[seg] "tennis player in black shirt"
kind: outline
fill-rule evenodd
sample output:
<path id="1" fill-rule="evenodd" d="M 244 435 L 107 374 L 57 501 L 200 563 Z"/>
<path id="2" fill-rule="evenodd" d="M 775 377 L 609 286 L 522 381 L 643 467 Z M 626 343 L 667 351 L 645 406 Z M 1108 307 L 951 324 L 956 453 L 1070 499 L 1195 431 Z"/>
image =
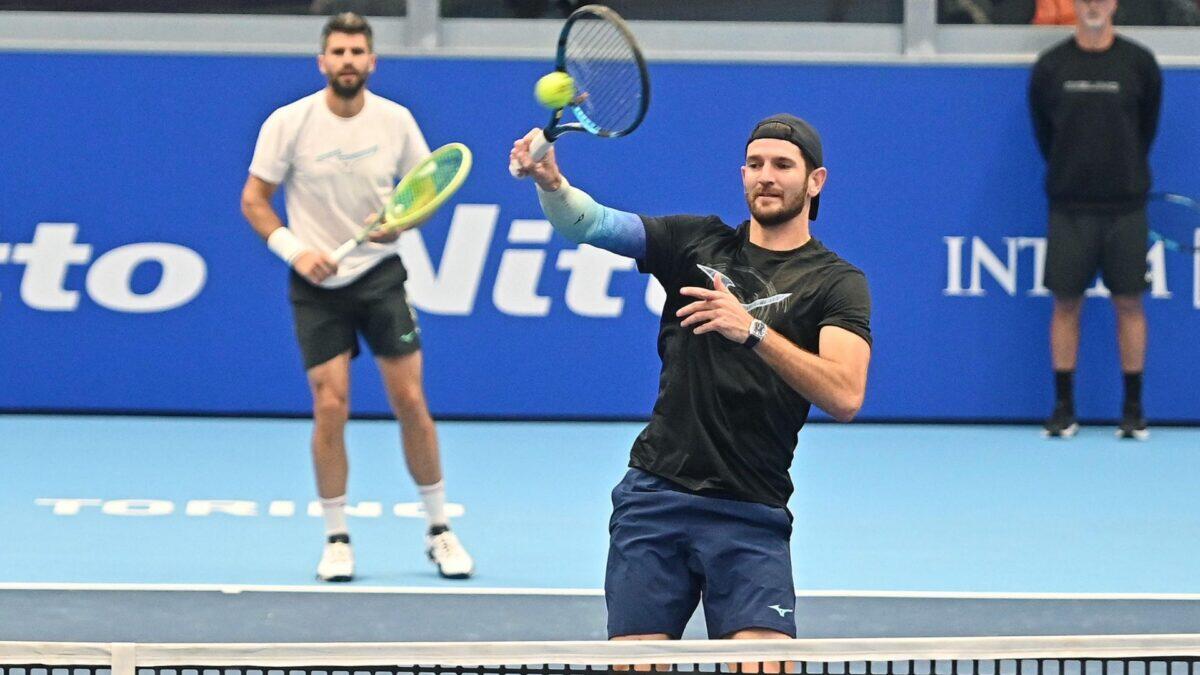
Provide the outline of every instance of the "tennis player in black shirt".
<path id="1" fill-rule="evenodd" d="M 1124 374 L 1125 396 L 1118 436 L 1144 440 L 1149 434 L 1140 399 L 1146 347 L 1146 320 L 1141 298 L 1148 286 L 1146 261 L 1148 228 L 1144 207 L 1151 184 L 1148 156 L 1157 131 L 1162 87 L 1161 73 L 1153 55 L 1142 46 L 1114 34 L 1113 21 L 1117 0 L 1076 0 L 1076 34 L 1043 53 L 1035 64 L 1030 80 L 1029 99 L 1038 145 L 1047 162 L 1046 188 L 1050 204 L 1044 284 L 1055 295 L 1050 334 L 1056 396 L 1053 412 L 1045 424 L 1045 436 L 1070 438 L 1078 430 L 1073 401 L 1073 378 L 1076 365 L 1084 293 L 1099 271 L 1115 306 L 1121 365 Z"/>
<path id="2" fill-rule="evenodd" d="M 677 639 L 702 599 L 710 638 L 795 637 L 795 598 L 790 559 L 791 518 L 786 506 L 793 489 L 788 472 L 800 430 L 813 403 L 840 421 L 853 419 L 863 402 L 871 348 L 869 291 L 863 273 L 823 246 L 809 231 L 827 175 L 818 133 L 802 119 L 781 113 L 759 122 L 750 134 L 741 176 L 751 218 L 734 229 L 714 216 L 640 216 L 602 206 L 562 177 L 553 152 L 536 164 L 528 154 L 529 136 L 515 143 L 510 157 L 536 182 L 539 199 L 549 221 L 567 238 L 637 259 L 640 270 L 654 275 L 667 290 L 657 346 L 662 363 L 658 397 L 649 423 L 633 444 L 629 472 L 614 490 L 606 584 L 609 636 L 614 639 Z"/>

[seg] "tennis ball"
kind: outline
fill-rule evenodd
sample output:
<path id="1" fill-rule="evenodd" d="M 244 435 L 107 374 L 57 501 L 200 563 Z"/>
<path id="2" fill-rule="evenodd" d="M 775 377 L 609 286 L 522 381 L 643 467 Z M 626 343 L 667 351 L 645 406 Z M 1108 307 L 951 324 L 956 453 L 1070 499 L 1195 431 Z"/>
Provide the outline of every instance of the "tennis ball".
<path id="1" fill-rule="evenodd" d="M 574 82 L 570 75 L 561 71 L 555 71 L 540 78 L 537 82 L 535 88 L 535 96 L 540 105 L 550 109 L 558 109 L 567 106 L 574 99 L 576 92 Z"/>

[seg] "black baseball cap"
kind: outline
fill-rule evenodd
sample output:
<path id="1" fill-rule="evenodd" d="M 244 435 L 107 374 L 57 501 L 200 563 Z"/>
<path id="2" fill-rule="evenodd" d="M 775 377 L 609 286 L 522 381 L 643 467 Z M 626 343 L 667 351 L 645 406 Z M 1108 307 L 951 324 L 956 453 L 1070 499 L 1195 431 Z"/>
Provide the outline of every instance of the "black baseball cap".
<path id="1" fill-rule="evenodd" d="M 824 166 L 821 139 L 815 128 L 801 118 L 785 113 L 781 113 L 765 118 L 756 124 L 747 142 L 747 147 L 753 140 L 764 139 L 777 139 L 791 142 L 798 147 L 811 169 Z M 820 194 L 811 199 L 809 219 L 814 221 L 817 216 Z"/>

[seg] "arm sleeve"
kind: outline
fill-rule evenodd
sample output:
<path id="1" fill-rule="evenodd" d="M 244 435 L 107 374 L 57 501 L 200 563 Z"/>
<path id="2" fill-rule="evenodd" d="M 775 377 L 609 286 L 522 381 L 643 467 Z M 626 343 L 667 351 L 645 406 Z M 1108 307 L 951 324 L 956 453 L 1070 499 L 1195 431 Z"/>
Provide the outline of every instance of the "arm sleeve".
<path id="1" fill-rule="evenodd" d="M 402 177 L 423 160 L 431 154 L 425 138 L 411 113 L 405 110 L 406 119 L 404 125 L 402 143 L 402 149 L 397 159 L 396 176 Z"/>
<path id="2" fill-rule="evenodd" d="M 871 346 L 872 340 L 870 325 L 871 304 L 868 285 L 862 272 L 856 269 L 850 269 L 833 282 L 826 295 L 824 313 L 819 326 L 835 326 L 851 332 L 861 337 Z"/>
<path id="3" fill-rule="evenodd" d="M 1162 93 L 1162 76 L 1161 71 L 1153 56 L 1149 56 L 1146 68 L 1146 89 L 1144 98 L 1141 103 L 1140 116 L 1140 126 L 1144 152 L 1148 155 L 1152 144 L 1156 136 L 1159 121 Z"/>
<path id="4" fill-rule="evenodd" d="M 1053 127 L 1049 112 L 1049 104 L 1046 97 L 1046 89 L 1048 85 L 1048 75 L 1040 59 L 1035 65 L 1031 73 L 1028 97 L 1034 132 L 1039 149 L 1044 159 L 1048 160 L 1052 144 Z"/>
<path id="5" fill-rule="evenodd" d="M 547 192 L 538 187 L 537 192 L 544 213 L 555 230 L 574 243 L 589 244 L 623 256 L 640 259 L 646 254 L 646 230 L 641 219 L 637 215 L 601 205 L 585 192 L 569 184 L 564 178 L 558 190 Z"/>
<path id="6" fill-rule="evenodd" d="M 280 112 L 276 111 L 262 124 L 249 169 L 249 173 L 267 182 L 277 185 L 283 182 L 291 165 L 295 139 L 293 134 L 288 134 Z"/>

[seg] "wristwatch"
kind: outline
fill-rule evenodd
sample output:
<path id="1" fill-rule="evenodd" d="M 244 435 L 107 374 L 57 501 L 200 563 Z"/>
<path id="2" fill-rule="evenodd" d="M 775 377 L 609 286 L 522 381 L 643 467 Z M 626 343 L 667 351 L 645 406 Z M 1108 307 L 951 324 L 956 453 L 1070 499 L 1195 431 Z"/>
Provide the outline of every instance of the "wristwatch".
<path id="1" fill-rule="evenodd" d="M 768 327 L 763 321 L 755 319 L 750 323 L 748 338 L 742 344 L 746 347 L 753 348 L 764 339 L 767 333 Z"/>

